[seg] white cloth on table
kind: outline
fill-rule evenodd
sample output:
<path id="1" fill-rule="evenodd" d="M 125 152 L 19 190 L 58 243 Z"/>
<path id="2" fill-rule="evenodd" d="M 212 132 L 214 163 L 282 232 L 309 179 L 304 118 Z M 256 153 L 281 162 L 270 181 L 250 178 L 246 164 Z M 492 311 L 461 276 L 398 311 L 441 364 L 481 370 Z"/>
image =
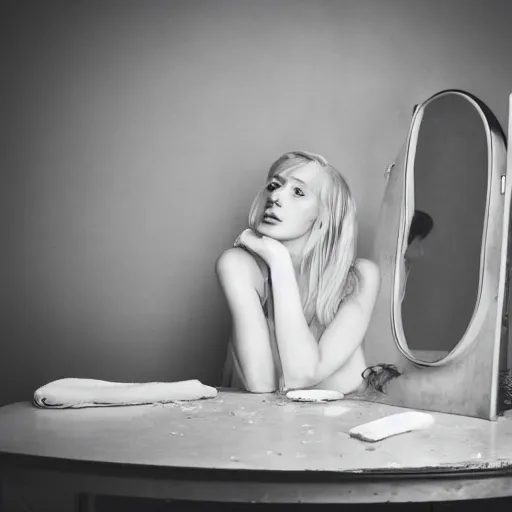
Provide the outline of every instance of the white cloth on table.
<path id="1" fill-rule="evenodd" d="M 46 384 L 35 391 L 33 401 L 36 406 L 43 408 L 74 408 L 116 406 L 139 405 L 158 403 L 167 403 L 177 401 L 188 401 L 215 397 L 218 393 L 217 389 L 203 384 L 198 380 L 192 380 L 168 382 L 127 383 L 106 381 L 94 379 L 72 378 L 64 378 Z"/>

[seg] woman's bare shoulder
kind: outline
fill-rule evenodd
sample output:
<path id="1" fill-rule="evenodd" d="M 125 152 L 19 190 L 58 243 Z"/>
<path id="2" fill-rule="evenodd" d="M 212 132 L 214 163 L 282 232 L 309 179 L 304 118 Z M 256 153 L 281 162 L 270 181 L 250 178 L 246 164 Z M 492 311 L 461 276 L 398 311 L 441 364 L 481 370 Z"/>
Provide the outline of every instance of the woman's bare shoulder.
<path id="1" fill-rule="evenodd" d="M 222 253 L 220 257 L 217 259 L 216 266 L 217 273 L 221 278 L 230 276 L 237 277 L 248 278 L 253 283 L 255 287 L 259 289 L 263 282 L 264 276 L 259 264 L 254 256 L 242 247 L 231 247 Z"/>

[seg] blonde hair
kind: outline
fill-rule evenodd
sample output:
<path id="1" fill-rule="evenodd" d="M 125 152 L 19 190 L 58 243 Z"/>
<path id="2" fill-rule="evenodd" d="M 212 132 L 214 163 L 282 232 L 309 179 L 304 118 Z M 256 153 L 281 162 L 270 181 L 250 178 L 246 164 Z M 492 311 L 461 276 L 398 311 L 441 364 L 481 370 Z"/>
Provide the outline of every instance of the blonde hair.
<path id="1" fill-rule="evenodd" d="M 342 301 L 354 291 L 359 281 L 359 275 L 354 265 L 357 239 L 356 206 L 348 185 L 342 175 L 321 156 L 314 153 L 303 151 L 292 151 L 284 154 L 273 163 L 267 175 L 267 183 L 275 176 L 303 166 L 314 161 L 326 177 L 319 191 L 320 204 L 318 217 L 312 227 L 309 238 L 305 246 L 300 267 L 300 273 L 307 278 L 308 287 L 302 298 L 303 309 L 309 324 L 315 317 L 323 328 L 327 327 L 333 320 Z M 266 190 L 264 186 L 254 200 L 249 213 L 249 227 L 255 230 L 264 208 Z"/>

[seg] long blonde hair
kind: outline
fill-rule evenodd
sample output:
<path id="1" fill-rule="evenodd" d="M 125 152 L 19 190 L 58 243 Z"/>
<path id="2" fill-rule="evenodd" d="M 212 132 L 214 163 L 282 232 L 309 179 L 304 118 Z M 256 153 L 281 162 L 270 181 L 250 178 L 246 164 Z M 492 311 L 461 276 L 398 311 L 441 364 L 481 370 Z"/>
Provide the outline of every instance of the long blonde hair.
<path id="1" fill-rule="evenodd" d="M 308 284 L 307 290 L 301 298 L 306 319 L 311 323 L 315 317 L 323 328 L 327 327 L 333 320 L 342 301 L 354 291 L 359 281 L 359 275 L 354 265 L 355 259 L 357 236 L 356 206 L 348 185 L 342 175 L 321 156 L 307 151 L 292 151 L 284 154 L 273 163 L 267 175 L 267 183 L 275 176 L 315 161 L 320 170 L 324 172 L 327 179 L 323 180 L 319 193 L 320 202 L 319 215 L 312 227 L 309 238 L 305 246 L 300 266 L 300 274 L 305 276 Z M 254 200 L 249 213 L 249 227 L 255 230 L 264 209 L 266 190 L 264 186 Z"/>

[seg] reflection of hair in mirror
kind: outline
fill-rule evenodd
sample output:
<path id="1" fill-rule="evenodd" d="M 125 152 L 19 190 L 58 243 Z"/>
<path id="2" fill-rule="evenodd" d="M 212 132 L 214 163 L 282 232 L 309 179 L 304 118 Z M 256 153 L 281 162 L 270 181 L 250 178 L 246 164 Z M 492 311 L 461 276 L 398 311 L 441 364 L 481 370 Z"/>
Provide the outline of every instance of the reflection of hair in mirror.
<path id="1" fill-rule="evenodd" d="M 429 235 L 434 225 L 432 217 L 428 214 L 420 210 L 415 210 L 411 224 L 408 237 L 408 246 L 405 252 L 402 268 L 403 274 L 401 284 L 400 300 L 402 301 L 405 295 L 406 284 L 412 263 L 423 255 L 422 241 Z"/>
<path id="2" fill-rule="evenodd" d="M 420 210 L 415 210 L 411 224 L 408 237 L 408 245 L 410 245 L 415 238 L 424 239 L 426 238 L 432 229 L 434 224 L 432 217 L 428 214 Z"/>

